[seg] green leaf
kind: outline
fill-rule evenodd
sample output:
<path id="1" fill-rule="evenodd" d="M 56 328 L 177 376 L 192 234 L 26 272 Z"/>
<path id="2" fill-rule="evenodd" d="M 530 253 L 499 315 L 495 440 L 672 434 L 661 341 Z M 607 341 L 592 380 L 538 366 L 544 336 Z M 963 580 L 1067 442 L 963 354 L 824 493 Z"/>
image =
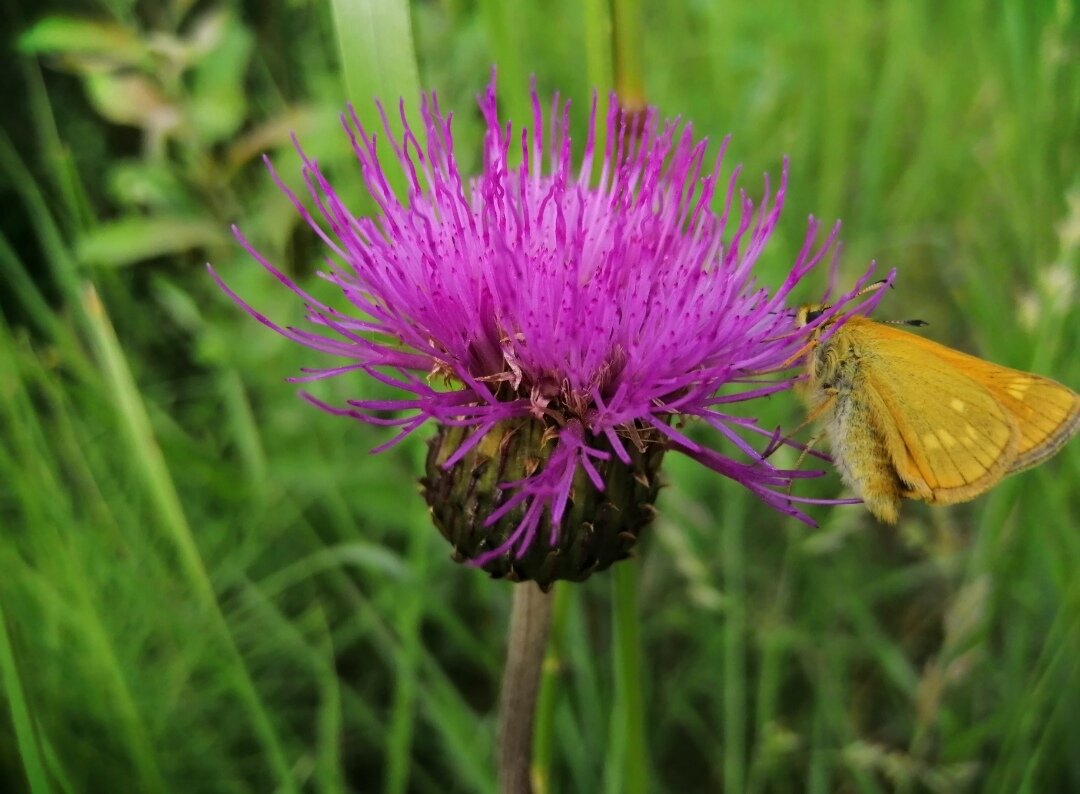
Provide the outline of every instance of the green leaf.
<path id="1" fill-rule="evenodd" d="M 129 208 L 167 209 L 175 213 L 179 211 L 195 211 L 199 205 L 180 179 L 175 169 L 164 163 L 139 160 L 116 161 L 108 175 L 108 193 L 120 205 Z"/>
<path id="2" fill-rule="evenodd" d="M 247 110 L 244 81 L 253 45 L 252 35 L 230 14 L 211 14 L 200 24 L 195 34 L 196 38 L 206 41 L 207 47 L 193 69 L 190 118 L 196 136 L 205 143 L 215 143 L 234 134 L 246 120 Z"/>
<path id="3" fill-rule="evenodd" d="M 381 130 L 382 126 L 373 99 L 381 100 L 388 109 L 387 116 L 394 135 L 401 135 L 402 126 L 396 107 L 399 100 L 404 99 L 410 120 L 418 119 L 419 97 L 420 92 L 409 4 L 404 0 L 331 0 L 341 63 L 341 70 L 348 97 L 354 105 L 358 118 L 370 130 Z M 390 185 L 400 195 L 404 194 L 405 182 L 403 175 L 394 168 L 386 174 Z"/>
<path id="4" fill-rule="evenodd" d="M 118 267 L 133 264 L 154 257 L 182 252 L 193 248 L 220 245 L 227 238 L 219 224 L 206 219 L 183 217 L 143 217 L 133 216 L 100 226 L 81 238 L 76 249 L 79 260 L 89 265 Z"/>
<path id="5" fill-rule="evenodd" d="M 134 30 L 114 23 L 96 21 L 63 16 L 46 17 L 34 25 L 17 39 L 17 48 L 25 54 L 44 54 L 62 56 L 94 56 L 117 65 L 146 66 L 149 60 L 148 50 Z"/>
<path id="6" fill-rule="evenodd" d="M 401 96 L 410 101 L 418 97 L 419 84 L 409 5 L 405 0 L 331 0 L 341 61 L 341 71 L 350 100 L 355 103 L 362 119 L 367 116 L 373 99 L 378 98 L 391 105 Z"/>
<path id="7" fill-rule="evenodd" d="M 108 121 L 118 124 L 127 125 L 149 130 L 161 131 L 173 128 L 179 123 L 180 116 L 177 108 L 162 92 L 159 86 L 149 77 L 133 73 L 99 72 L 90 74 L 85 79 L 88 97 L 97 112 Z"/>

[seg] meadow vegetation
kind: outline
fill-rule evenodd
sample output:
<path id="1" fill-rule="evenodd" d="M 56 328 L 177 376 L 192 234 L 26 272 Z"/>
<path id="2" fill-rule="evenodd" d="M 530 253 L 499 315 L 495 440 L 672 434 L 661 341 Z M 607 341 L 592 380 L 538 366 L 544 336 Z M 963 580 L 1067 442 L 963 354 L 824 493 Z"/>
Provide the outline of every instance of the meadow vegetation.
<path id="1" fill-rule="evenodd" d="M 321 362 L 242 315 L 206 275 L 209 261 L 246 300 L 283 324 L 298 324 L 303 308 L 231 239 L 234 221 L 277 264 L 315 291 L 320 249 L 258 159 L 267 152 L 287 184 L 300 187 L 293 131 L 347 194 L 353 160 L 337 117 L 350 97 L 371 121 L 371 93 L 414 104 L 418 90 L 435 90 L 453 120 L 463 172 L 478 167 L 480 122 L 474 101 L 496 63 L 504 116 L 528 120 L 528 84 L 571 98 L 580 132 L 594 86 L 613 87 L 609 3 L 419 0 L 407 8 L 411 40 L 396 4 L 278 0 L 262 3 L 106 2 L 19 4 L 7 20 L 0 170 L 0 790 L 44 792 L 493 791 L 494 716 L 510 586 L 453 563 L 416 490 L 426 450 L 420 437 L 371 457 L 392 433 L 330 416 L 300 402 L 283 378 Z M 736 484 L 671 456 L 658 520 L 638 549 L 641 691 L 619 691 L 612 662 L 611 575 L 559 590 L 539 753 L 552 791 L 1031 792 L 1080 791 L 1080 443 L 1049 463 L 1011 479 L 975 503 L 942 510 L 909 503 L 897 529 L 881 527 L 860 507 L 812 507 L 819 529 L 776 516 Z M 1080 11 L 1070 2 L 715 0 L 638 6 L 645 98 L 716 142 L 732 134 L 725 167 L 743 163 L 742 184 L 751 195 L 791 157 L 788 208 L 758 273 L 763 285 L 778 285 L 802 242 L 807 216 L 843 221 L 842 286 L 873 260 L 900 273 L 878 316 L 925 319 L 935 340 L 1080 387 L 1076 282 L 1080 248 Z M 795 428 L 802 410 L 792 393 L 747 405 L 766 427 Z M 342 377 L 315 389 L 330 402 L 379 394 L 369 379 Z M 640 699 L 647 744 L 627 748 L 619 721 Z M 838 496 L 843 487 L 835 474 L 799 486 L 805 495 Z M 627 753 L 645 760 L 650 782 L 624 779 Z M 366 206 L 356 179 L 353 207 Z"/>

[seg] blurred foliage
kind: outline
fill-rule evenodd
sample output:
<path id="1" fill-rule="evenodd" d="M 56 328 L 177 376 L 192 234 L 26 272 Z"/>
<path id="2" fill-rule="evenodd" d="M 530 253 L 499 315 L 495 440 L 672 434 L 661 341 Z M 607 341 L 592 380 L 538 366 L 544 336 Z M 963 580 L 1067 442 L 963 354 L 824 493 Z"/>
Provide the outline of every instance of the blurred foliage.
<path id="1" fill-rule="evenodd" d="M 257 309 L 286 324 L 299 322 L 303 308 L 229 236 L 234 222 L 265 256 L 316 291 L 321 251 L 258 156 L 268 154 L 284 187 L 303 193 L 293 132 L 359 212 L 366 206 L 337 117 L 350 93 L 361 115 L 373 112 L 363 86 L 418 78 L 452 110 L 462 167 L 476 167 L 480 126 L 473 99 L 496 62 L 505 112 L 527 120 L 526 79 L 572 99 L 579 133 L 593 86 L 610 89 L 610 20 L 607 3 L 417 0 L 410 7 L 415 54 L 380 37 L 379 72 L 342 82 L 341 41 L 380 30 L 344 28 L 329 2 L 47 1 L 8 10 L 0 164 L 0 527 L 0 789 L 14 791 L 492 791 L 493 712 L 508 602 L 507 586 L 451 564 L 412 484 L 424 458 L 421 440 L 369 457 L 390 436 L 307 408 L 280 379 L 319 362 L 244 317 L 206 277 L 207 260 Z M 877 526 L 861 508 L 817 508 L 818 531 L 781 520 L 718 477 L 670 456 L 661 519 L 640 559 L 651 787 L 658 791 L 1080 791 L 1080 664 L 1080 447 L 1075 443 L 1048 465 L 1013 478 L 976 503 L 943 510 L 908 504 L 898 531 Z M 1080 18 L 1074 3 L 901 0 L 706 2 L 643 5 L 646 97 L 713 140 L 733 134 L 725 169 L 742 162 L 748 193 L 791 156 L 787 212 L 759 274 L 763 284 L 777 285 L 802 241 L 806 215 L 845 219 L 841 284 L 875 258 L 901 275 L 880 314 L 928 319 L 935 339 L 1080 385 L 1075 287 L 1080 248 Z M 558 596 L 550 733 L 551 791 L 613 790 L 607 777 L 613 686 L 608 580 L 597 577 Z M 795 427 L 800 408 L 786 393 L 747 407 L 767 426 Z M 340 378 L 315 390 L 335 402 L 379 393 L 362 378 Z M 828 476 L 806 492 L 833 497 L 840 485 Z"/>

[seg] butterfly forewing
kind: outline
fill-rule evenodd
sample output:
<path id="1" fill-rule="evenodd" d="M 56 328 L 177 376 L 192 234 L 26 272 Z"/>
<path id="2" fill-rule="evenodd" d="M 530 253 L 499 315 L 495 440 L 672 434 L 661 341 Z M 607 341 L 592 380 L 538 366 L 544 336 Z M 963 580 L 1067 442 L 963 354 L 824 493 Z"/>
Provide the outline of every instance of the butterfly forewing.
<path id="1" fill-rule="evenodd" d="M 1012 418 L 1019 431 L 1018 443 L 1008 470 L 1014 472 L 1034 466 L 1052 455 L 1080 429 L 1080 396 L 1067 387 L 1048 378 L 994 364 L 946 347 L 922 340 L 923 345 L 933 345 L 937 354 L 955 369 L 985 387 Z"/>
<path id="2" fill-rule="evenodd" d="M 948 361 L 938 352 L 950 350 L 889 326 L 865 320 L 853 329 L 859 334 L 866 352 L 862 364 L 869 388 L 877 392 L 906 448 L 906 461 L 894 454 L 897 471 L 910 482 L 913 478 L 904 470 L 913 464 L 925 487 L 913 489 L 929 501 L 945 503 L 967 500 L 995 485 L 1007 472 L 1021 442 L 1018 426 L 991 390 Z M 913 337 L 922 344 L 912 344 Z"/>
<path id="3" fill-rule="evenodd" d="M 1066 387 L 1051 380 L 1012 370 L 994 370 L 991 377 L 985 384 L 1004 407 L 1017 418 L 1021 436 L 1016 455 L 1009 470 L 1015 472 L 1037 464 L 1054 454 L 1080 427 L 1080 397 Z"/>

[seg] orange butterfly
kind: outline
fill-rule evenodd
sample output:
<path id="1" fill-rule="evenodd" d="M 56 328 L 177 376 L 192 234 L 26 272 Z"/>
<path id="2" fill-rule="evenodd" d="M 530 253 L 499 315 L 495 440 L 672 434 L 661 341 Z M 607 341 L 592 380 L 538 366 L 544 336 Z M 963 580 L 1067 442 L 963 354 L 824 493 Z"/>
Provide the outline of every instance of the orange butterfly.
<path id="1" fill-rule="evenodd" d="M 901 497 L 945 505 L 970 500 L 995 486 L 1004 476 L 1037 465 L 1057 452 L 1080 428 L 1080 395 L 1053 380 L 990 363 L 889 325 L 855 315 L 823 340 L 821 336 L 828 323 L 815 330 L 807 358 L 807 378 L 796 387 L 809 407 L 809 421 L 822 420 L 835 463 L 846 483 L 860 495 L 869 510 L 883 523 L 897 522 Z M 796 313 L 796 325 L 801 328 L 819 318 L 828 307 L 807 304 Z M 869 286 L 864 292 L 884 287 L 883 282 Z"/>

